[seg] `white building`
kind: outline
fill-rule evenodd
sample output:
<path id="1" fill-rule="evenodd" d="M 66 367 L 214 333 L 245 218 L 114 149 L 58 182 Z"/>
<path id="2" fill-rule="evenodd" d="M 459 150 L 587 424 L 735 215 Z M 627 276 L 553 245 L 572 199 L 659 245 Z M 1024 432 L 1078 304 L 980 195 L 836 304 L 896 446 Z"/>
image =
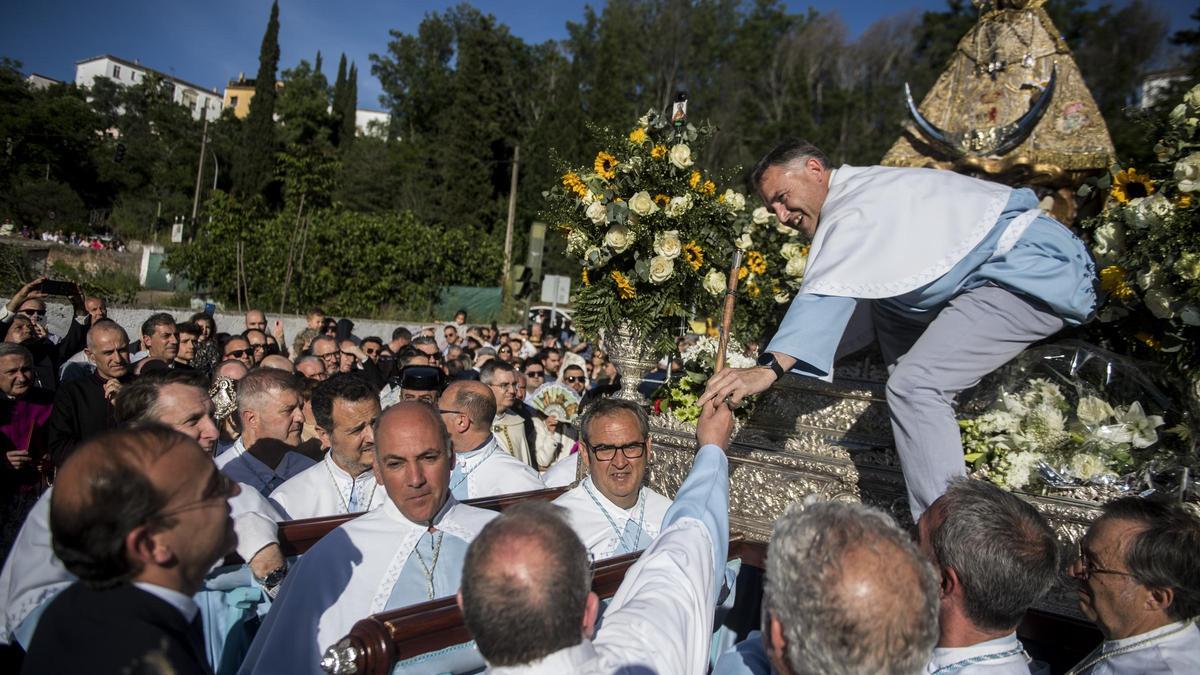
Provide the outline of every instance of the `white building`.
<path id="1" fill-rule="evenodd" d="M 56 79 L 36 73 L 32 73 L 24 79 L 31 89 L 43 90 L 55 85 L 64 84 Z"/>
<path id="2" fill-rule="evenodd" d="M 196 120 L 201 117 L 202 111 L 207 110 L 208 119 L 214 119 L 220 115 L 223 107 L 222 95 L 214 89 L 208 89 L 141 65 L 136 61 L 128 61 L 108 55 L 76 61 L 75 85 L 85 88 L 91 88 L 98 77 L 106 77 L 118 84 L 124 86 L 139 84 L 148 76 L 156 76 L 171 93 L 175 102 L 188 108 Z"/>
<path id="3" fill-rule="evenodd" d="M 357 108 L 355 117 L 356 135 L 365 136 L 372 136 L 380 138 L 386 138 L 391 114 L 381 111 Z"/>
<path id="4" fill-rule="evenodd" d="M 1169 91 L 1175 83 L 1187 81 L 1189 72 L 1181 68 L 1175 68 L 1148 73 L 1143 79 L 1138 98 L 1138 107 L 1142 109 L 1150 108 L 1159 102 Z"/>

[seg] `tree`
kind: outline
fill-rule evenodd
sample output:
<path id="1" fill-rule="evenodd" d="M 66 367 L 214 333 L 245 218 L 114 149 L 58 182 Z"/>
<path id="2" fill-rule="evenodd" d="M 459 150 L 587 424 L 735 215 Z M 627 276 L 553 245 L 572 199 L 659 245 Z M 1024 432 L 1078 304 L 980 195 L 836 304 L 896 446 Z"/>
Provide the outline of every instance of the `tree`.
<path id="1" fill-rule="evenodd" d="M 331 139 L 334 145 L 340 147 L 343 139 L 342 128 L 345 115 L 345 104 L 348 92 L 347 87 L 347 60 L 344 52 L 340 58 L 332 95 L 332 108 L 331 112 L 332 130 Z"/>
<path id="2" fill-rule="evenodd" d="M 234 166 L 234 185 L 236 193 L 244 197 L 251 197 L 263 194 L 268 190 L 273 180 L 276 147 L 274 118 L 276 98 L 275 83 L 280 52 L 278 43 L 279 17 L 278 0 L 273 5 L 260 48 L 259 67 L 255 83 L 255 91 L 244 126 L 242 149 Z"/>

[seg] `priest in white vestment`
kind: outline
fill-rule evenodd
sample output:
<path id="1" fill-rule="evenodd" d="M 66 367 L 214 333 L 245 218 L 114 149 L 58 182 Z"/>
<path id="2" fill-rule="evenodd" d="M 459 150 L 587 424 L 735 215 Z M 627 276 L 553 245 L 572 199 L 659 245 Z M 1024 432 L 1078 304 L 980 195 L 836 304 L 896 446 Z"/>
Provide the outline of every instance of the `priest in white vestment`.
<path id="1" fill-rule="evenodd" d="M 945 489 L 949 479 L 966 474 L 960 432 L 953 408 L 956 396 L 1039 340 L 1089 320 L 1096 310 L 1095 266 L 1087 247 L 1064 226 L 1038 210 L 1035 193 L 945 171 L 907 168 L 831 166 L 821 151 L 804 141 L 788 140 L 760 160 L 752 175 L 756 188 L 781 225 L 800 230 L 813 241 L 807 256 L 798 249 L 791 258 L 803 269 L 803 284 L 756 368 L 726 369 L 711 378 L 699 403 L 741 398 L 763 391 L 788 372 L 831 381 L 836 356 L 854 351 L 877 339 L 888 369 L 887 402 L 914 521 Z"/>
<path id="2" fill-rule="evenodd" d="M 1112 675 L 1200 673 L 1200 631 L 1195 624 L 1200 607 L 1200 519 L 1179 503 L 1154 502 L 1137 497 L 1126 497 L 1107 503 L 1080 543 L 1079 555 L 1069 570 L 1080 586 L 1079 600 L 1082 613 L 1096 624 L 1106 640 L 1069 672 L 1073 675 Z"/>
<path id="3" fill-rule="evenodd" d="M 714 612 L 728 549 L 728 464 L 724 454 L 733 428 L 732 412 L 724 405 L 706 407 L 697 427 L 698 450 L 691 471 L 666 516 L 662 532 L 629 570 L 605 611 L 601 627 L 594 629 L 600 601 L 589 589 L 589 555 L 548 505 L 531 503 L 515 506 L 481 534 L 469 551 L 460 600 L 466 624 L 489 665 L 489 674 L 540 673 L 609 673 L 620 672 L 702 675 L 708 671 Z"/>
<path id="4" fill-rule="evenodd" d="M 293 450 L 299 443 L 304 422 L 303 401 L 298 382 L 294 375 L 276 369 L 259 369 L 251 372 L 239 382 L 237 408 L 242 434 L 231 448 L 215 458 L 218 468 L 235 481 L 249 485 L 265 496 L 294 476 L 315 464 L 313 460 Z"/>
<path id="5" fill-rule="evenodd" d="M 332 377 L 317 386 L 312 397 L 312 411 L 317 425 L 316 432 L 323 446 L 328 449 L 323 460 L 288 480 L 270 494 L 270 500 L 285 518 L 290 520 L 328 516 L 372 510 L 386 501 L 386 491 L 380 487 L 371 470 L 374 460 L 375 445 L 373 428 L 381 409 L 376 390 L 359 373 L 343 373 Z"/>
<path id="6" fill-rule="evenodd" d="M 492 430 L 500 447 L 518 460 L 534 469 L 537 461 L 526 434 L 525 419 L 511 410 L 517 399 L 517 375 L 513 366 L 496 358 L 484 364 L 480 369 L 480 382 L 490 387 L 496 400 L 497 413 L 492 423 Z"/>
<path id="7" fill-rule="evenodd" d="M 390 498 L 383 505 L 333 530 L 302 556 L 289 575 L 254 641 L 239 673 L 322 673 L 319 663 L 324 650 L 343 638 L 357 621 L 373 614 L 454 594 L 458 588 L 467 546 L 495 513 L 461 504 L 448 492 L 453 454 L 445 427 L 434 410 L 421 402 L 401 402 L 383 412 L 376 422 L 374 474 Z"/>
<path id="8" fill-rule="evenodd" d="M 582 434 L 580 457 L 588 466 L 588 475 L 579 484 L 553 502 L 566 510 L 569 523 L 595 560 L 633 552 L 647 547 L 660 532 L 671 500 L 643 484 L 651 447 L 647 415 L 643 408 L 631 402 L 617 399 L 599 399 L 589 406 L 578 420 Z"/>
<path id="9" fill-rule="evenodd" d="M 496 403 L 490 387 L 476 381 L 464 380 L 452 383 L 441 395 L 439 412 L 449 432 L 454 452 L 454 464 L 450 479 L 450 491 L 457 500 L 464 500 L 546 489 L 536 471 L 516 459 L 500 448 L 489 426 L 495 417 Z"/>

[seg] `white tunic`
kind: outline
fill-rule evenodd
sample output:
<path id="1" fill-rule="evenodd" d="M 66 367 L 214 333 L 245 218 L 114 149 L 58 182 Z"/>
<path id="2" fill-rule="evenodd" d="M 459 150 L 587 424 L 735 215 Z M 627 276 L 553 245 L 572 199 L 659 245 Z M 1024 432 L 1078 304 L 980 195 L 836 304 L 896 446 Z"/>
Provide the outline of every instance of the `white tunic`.
<path id="1" fill-rule="evenodd" d="M 525 434 L 524 419 L 509 410 L 497 415 L 493 423 L 492 430 L 500 446 L 511 455 L 526 465 L 532 466 L 530 462 L 531 454 Z"/>
<path id="2" fill-rule="evenodd" d="M 1030 671 L 1026 654 L 1015 633 L 1003 637 L 965 647 L 947 648 L 935 648 L 924 672 L 931 675 L 1011 675 L 1029 675 Z"/>
<path id="3" fill-rule="evenodd" d="M 243 439 L 239 438 L 231 448 L 214 459 L 219 470 L 237 482 L 251 486 L 265 497 L 282 484 L 296 475 L 315 464 L 313 460 L 299 453 L 290 451 L 285 454 L 276 467 L 272 469 L 249 453 L 244 446 Z"/>
<path id="4" fill-rule="evenodd" d="M 576 479 L 579 460 L 579 453 L 573 453 L 559 460 L 549 467 L 542 475 L 542 480 L 548 488 L 564 487 L 574 483 Z"/>
<path id="5" fill-rule="evenodd" d="M 1200 629 L 1192 622 L 1176 622 L 1145 633 L 1119 640 L 1106 641 L 1089 658 L 1085 658 L 1072 672 L 1082 675 L 1132 675 L 1200 673 Z M 1114 654 L 1105 659 L 1105 654 Z"/>
<path id="6" fill-rule="evenodd" d="M 387 493 L 377 482 L 372 471 L 367 470 L 354 479 L 334 462 L 332 452 L 327 452 L 323 460 L 297 474 L 270 493 L 270 501 L 277 508 L 284 520 L 290 520 L 337 515 L 355 512 L 373 510 L 387 500 Z M 351 504 L 358 508 L 350 509 Z"/>
<path id="7" fill-rule="evenodd" d="M 500 447 L 493 434 L 483 446 L 476 450 L 464 453 L 455 453 L 455 462 L 451 477 L 450 489 L 457 499 L 471 499 L 545 489 L 545 485 L 536 472 L 528 464 L 523 464 Z"/>
<path id="8" fill-rule="evenodd" d="M 37 501 L 22 526 L 0 576 L 0 608 L 4 608 L 0 620 L 0 644 L 12 641 L 23 621 L 76 579 L 63 565 L 52 550 L 49 522 L 50 504 L 53 488 L 49 488 Z M 279 515 L 271 505 L 251 487 L 243 485 L 240 494 L 229 499 L 234 528 L 238 539 L 236 551 L 247 562 L 265 546 L 277 542 L 277 522 Z M 21 629 L 22 638 L 27 640 L 32 634 L 32 625 Z"/>
<path id="9" fill-rule="evenodd" d="M 355 519 L 330 532 L 306 553 L 289 573 L 271 610 L 254 640 L 239 673 L 311 673 L 315 675 L 322 673 L 319 663 L 323 651 L 346 635 L 357 621 L 385 610 L 402 571 L 419 541 L 428 531 L 426 526 L 408 521 L 389 498 L 382 506 Z M 434 523 L 437 530 L 468 542 L 497 514 L 458 503 L 451 495 Z"/>
<path id="10" fill-rule="evenodd" d="M 602 559 L 643 549 L 660 533 L 664 517 L 671 504 L 671 500 L 649 488 L 643 487 L 636 504 L 627 510 L 616 505 L 601 492 L 589 476 L 578 485 L 555 500 L 554 504 L 566 509 L 570 525 L 595 559 Z"/>

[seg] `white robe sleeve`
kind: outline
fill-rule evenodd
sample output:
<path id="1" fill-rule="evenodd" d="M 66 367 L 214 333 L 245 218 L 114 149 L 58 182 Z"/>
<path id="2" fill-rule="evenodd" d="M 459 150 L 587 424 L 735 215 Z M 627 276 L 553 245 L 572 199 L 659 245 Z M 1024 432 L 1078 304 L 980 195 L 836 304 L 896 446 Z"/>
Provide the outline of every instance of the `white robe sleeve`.
<path id="1" fill-rule="evenodd" d="M 247 563 L 262 549 L 272 543 L 278 543 L 278 534 L 277 522 L 283 518 L 272 505 L 252 486 L 241 484 L 241 493 L 229 499 L 234 526 L 238 539 L 236 551 Z"/>

